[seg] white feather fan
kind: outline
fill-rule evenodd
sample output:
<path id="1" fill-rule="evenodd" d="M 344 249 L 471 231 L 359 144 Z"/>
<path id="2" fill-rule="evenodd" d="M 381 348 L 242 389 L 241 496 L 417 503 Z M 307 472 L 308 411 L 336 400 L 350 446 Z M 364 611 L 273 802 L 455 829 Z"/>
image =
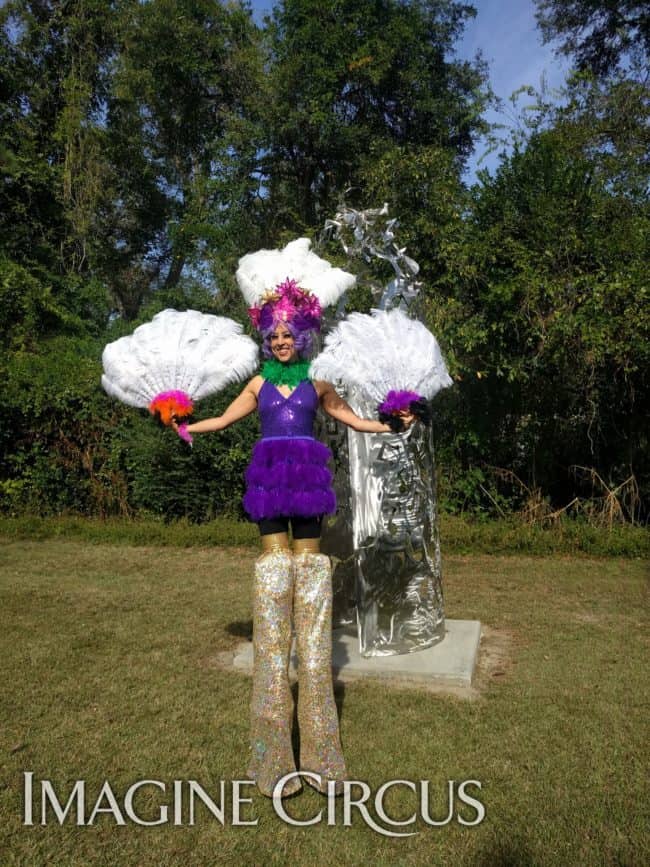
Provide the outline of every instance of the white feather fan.
<path id="1" fill-rule="evenodd" d="M 333 382 L 340 381 L 348 387 L 356 387 L 370 399 L 379 403 L 384 400 L 389 391 L 413 391 L 430 400 L 437 392 L 453 384 L 449 375 L 436 338 L 421 322 L 411 319 L 398 309 L 387 311 L 373 310 L 371 314 L 351 313 L 326 337 L 323 351 L 313 360 L 310 370 L 311 378 Z"/>
<path id="2" fill-rule="evenodd" d="M 356 278 L 351 274 L 333 266 L 310 250 L 311 241 L 307 238 L 299 238 L 289 243 L 281 250 L 262 250 L 245 255 L 240 259 L 236 277 L 237 282 L 246 302 L 251 306 L 256 304 L 266 292 L 273 289 L 288 278 L 294 279 L 300 287 L 313 293 L 324 307 L 335 304 L 343 293 L 355 285 Z"/>
<path id="3" fill-rule="evenodd" d="M 107 345 L 102 354 L 103 369 L 102 385 L 108 394 L 133 407 L 148 407 L 154 398 L 166 392 L 176 390 L 195 400 L 201 399 L 251 375 L 257 367 L 258 350 L 254 341 L 242 333 L 242 326 L 228 318 L 205 314 L 192 310 L 183 312 L 167 309 L 155 315 L 152 321 L 136 328 L 132 335 L 123 337 Z"/>

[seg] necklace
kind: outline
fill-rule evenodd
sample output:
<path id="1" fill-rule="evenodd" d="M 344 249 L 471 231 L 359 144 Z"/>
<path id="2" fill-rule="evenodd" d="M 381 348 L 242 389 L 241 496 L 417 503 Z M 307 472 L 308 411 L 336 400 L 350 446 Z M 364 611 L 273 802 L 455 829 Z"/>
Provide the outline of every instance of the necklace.
<path id="1" fill-rule="evenodd" d="M 261 376 L 266 380 L 277 386 L 284 385 L 294 388 L 302 381 L 309 379 L 309 372 L 310 362 L 304 360 L 287 363 L 283 363 L 274 358 L 264 362 L 261 369 Z"/>

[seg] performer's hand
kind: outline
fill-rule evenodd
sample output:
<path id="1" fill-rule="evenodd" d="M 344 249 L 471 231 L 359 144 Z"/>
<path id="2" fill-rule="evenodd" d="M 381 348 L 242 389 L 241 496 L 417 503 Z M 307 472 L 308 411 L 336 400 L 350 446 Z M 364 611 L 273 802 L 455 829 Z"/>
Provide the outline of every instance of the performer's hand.
<path id="1" fill-rule="evenodd" d="M 193 436 L 187 431 L 188 423 L 185 419 L 179 424 L 176 416 L 175 415 L 170 418 L 170 426 L 180 438 L 191 446 L 193 442 Z"/>
<path id="2" fill-rule="evenodd" d="M 413 423 L 418 417 L 407 409 L 384 415 L 380 415 L 380 420 L 394 433 L 402 433 L 409 429 Z"/>
<path id="3" fill-rule="evenodd" d="M 410 427 L 416 420 L 416 416 L 408 410 L 403 410 L 398 413 L 398 415 L 402 420 L 406 429 L 410 428 Z"/>

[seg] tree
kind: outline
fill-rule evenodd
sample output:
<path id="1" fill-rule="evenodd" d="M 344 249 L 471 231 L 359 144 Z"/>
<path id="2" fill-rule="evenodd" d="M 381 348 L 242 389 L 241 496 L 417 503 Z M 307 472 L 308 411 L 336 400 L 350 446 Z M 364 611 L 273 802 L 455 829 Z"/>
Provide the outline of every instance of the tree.
<path id="1" fill-rule="evenodd" d="M 121 460 L 114 428 L 124 423 L 125 413 L 108 401 L 99 386 L 101 347 L 133 326 L 124 323 L 145 312 L 149 316 L 166 304 L 210 306 L 212 300 L 203 284 L 215 284 L 211 271 L 201 280 L 191 270 L 220 258 L 224 271 L 257 230 L 254 211 L 257 190 L 255 101 L 264 98 L 256 76 L 261 72 L 261 58 L 249 10 L 232 3 L 111 0 L 11 0 L 0 9 L 0 61 L 2 65 L 0 119 L 0 323 L 4 339 L 0 352 L 0 377 L 6 385 L 0 429 L 0 489 L 11 507 L 48 511 L 127 512 L 134 506 L 128 467 Z M 233 464 L 241 463 L 240 449 L 233 449 Z M 151 506 L 143 493 L 137 504 Z M 207 492 L 202 501 L 220 501 Z"/>
<path id="2" fill-rule="evenodd" d="M 573 465 L 595 467 L 603 479 L 619 482 L 634 474 L 647 509 L 650 499 L 647 424 L 650 329 L 646 273 L 650 234 L 650 203 L 648 195 L 648 164 L 638 157 L 647 152 L 649 115 L 643 86 L 629 81 L 602 83 L 580 76 L 570 83 L 561 106 L 540 103 L 523 138 L 517 139 L 512 155 L 504 155 L 494 178 L 484 172 L 473 190 L 463 240 L 452 247 L 453 253 L 431 296 L 431 316 L 450 351 L 453 366 L 463 378 L 454 412 L 465 466 L 485 466 L 486 461 L 515 471 L 529 486 L 539 486 L 560 506 L 582 489 L 570 472 Z"/>
<path id="3" fill-rule="evenodd" d="M 562 40 L 559 50 L 566 55 L 573 56 L 579 70 L 589 70 L 597 76 L 605 76 L 615 71 L 629 60 L 638 63 L 640 68 L 646 67 L 650 58 L 650 13 L 647 3 L 635 0 L 548 0 L 537 0 L 537 20 L 546 42 Z"/>
<path id="4" fill-rule="evenodd" d="M 102 2 L 69 3 L 64 11 L 60 4 L 16 0 L 0 10 L 0 61 L 6 74 L 3 79 L 0 142 L 3 175 L 0 190 L 0 225 L 2 321 L 10 346 L 14 341 L 23 346 L 54 330 L 95 331 L 105 323 L 108 307 L 104 291 L 90 277 L 88 248 L 92 217 L 99 199 L 104 161 L 99 151 L 100 132 L 87 122 L 96 117 L 104 85 L 101 67 L 110 51 L 110 9 Z"/>
<path id="5" fill-rule="evenodd" d="M 0 238 L 6 251 L 24 266 L 28 259 L 59 275 L 89 276 L 106 284 L 118 313 L 132 319 L 154 290 L 177 288 L 198 266 L 212 263 L 215 246 L 232 259 L 247 234 L 255 237 L 256 223 L 253 215 L 259 184 L 254 174 L 259 141 L 255 119 L 256 103 L 263 99 L 258 38 L 248 10 L 238 4 L 160 0 L 144 4 L 131 0 L 72 0 L 66 4 L 12 0 L 2 8 L 1 60 L 8 73 L 4 83 L 3 129 L 0 145 L 8 171 L 1 195 Z"/>
<path id="6" fill-rule="evenodd" d="M 325 5 L 315 0 L 283 0 L 274 10 L 267 34 L 271 96 L 267 116 L 269 143 L 263 162 L 267 177 L 268 203 L 275 227 L 300 231 L 315 225 L 331 213 L 343 191 L 359 185 L 363 168 L 392 147 L 434 147 L 451 151 L 459 168 L 472 148 L 474 137 L 482 128 L 481 113 L 488 97 L 484 65 L 450 59 L 466 19 L 474 14 L 473 7 L 449 0 L 400 2 L 396 0 L 339 0 Z"/>
<path id="7" fill-rule="evenodd" d="M 258 191 L 255 160 L 260 143 L 255 116 L 263 96 L 262 71 L 256 30 L 246 9 L 236 4 L 222 4 L 206 0 L 157 0 L 148 4 L 124 3 L 118 54 L 114 62 L 113 85 L 107 101 L 108 147 L 113 168 L 112 193 L 102 220 L 111 242 L 104 247 L 99 265 L 105 275 L 118 275 L 115 288 L 122 311 L 132 318 L 150 289 L 178 287 L 182 275 L 218 257 L 232 265 L 233 252 L 256 230 L 252 214 Z"/>

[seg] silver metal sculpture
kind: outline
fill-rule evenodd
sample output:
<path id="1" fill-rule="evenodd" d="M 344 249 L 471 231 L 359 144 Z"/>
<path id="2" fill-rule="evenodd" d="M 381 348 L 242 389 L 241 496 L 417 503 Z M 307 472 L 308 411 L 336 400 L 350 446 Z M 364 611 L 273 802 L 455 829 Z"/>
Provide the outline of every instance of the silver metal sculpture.
<path id="1" fill-rule="evenodd" d="M 431 428 L 416 424 L 402 435 L 362 434 L 342 428 L 330 420 L 322 431 L 335 457 L 335 486 L 340 507 L 335 522 L 325 529 L 322 548 L 334 558 L 335 625 L 350 625 L 356 613 L 361 654 L 367 657 L 408 653 L 426 648 L 444 639 L 444 611 L 435 483 L 435 468 Z M 325 226 L 322 240 L 337 239 L 349 257 L 370 264 L 379 259 L 390 264 L 394 277 L 384 286 L 368 281 L 377 307 L 386 310 L 398 307 L 414 318 L 419 318 L 419 265 L 395 244 L 396 219 L 388 219 L 387 205 L 382 208 L 358 211 L 344 206 Z M 341 393 L 359 415 L 370 418 L 377 408 L 365 396 L 351 388 Z M 340 300 L 336 318 L 345 315 L 345 296 Z"/>

